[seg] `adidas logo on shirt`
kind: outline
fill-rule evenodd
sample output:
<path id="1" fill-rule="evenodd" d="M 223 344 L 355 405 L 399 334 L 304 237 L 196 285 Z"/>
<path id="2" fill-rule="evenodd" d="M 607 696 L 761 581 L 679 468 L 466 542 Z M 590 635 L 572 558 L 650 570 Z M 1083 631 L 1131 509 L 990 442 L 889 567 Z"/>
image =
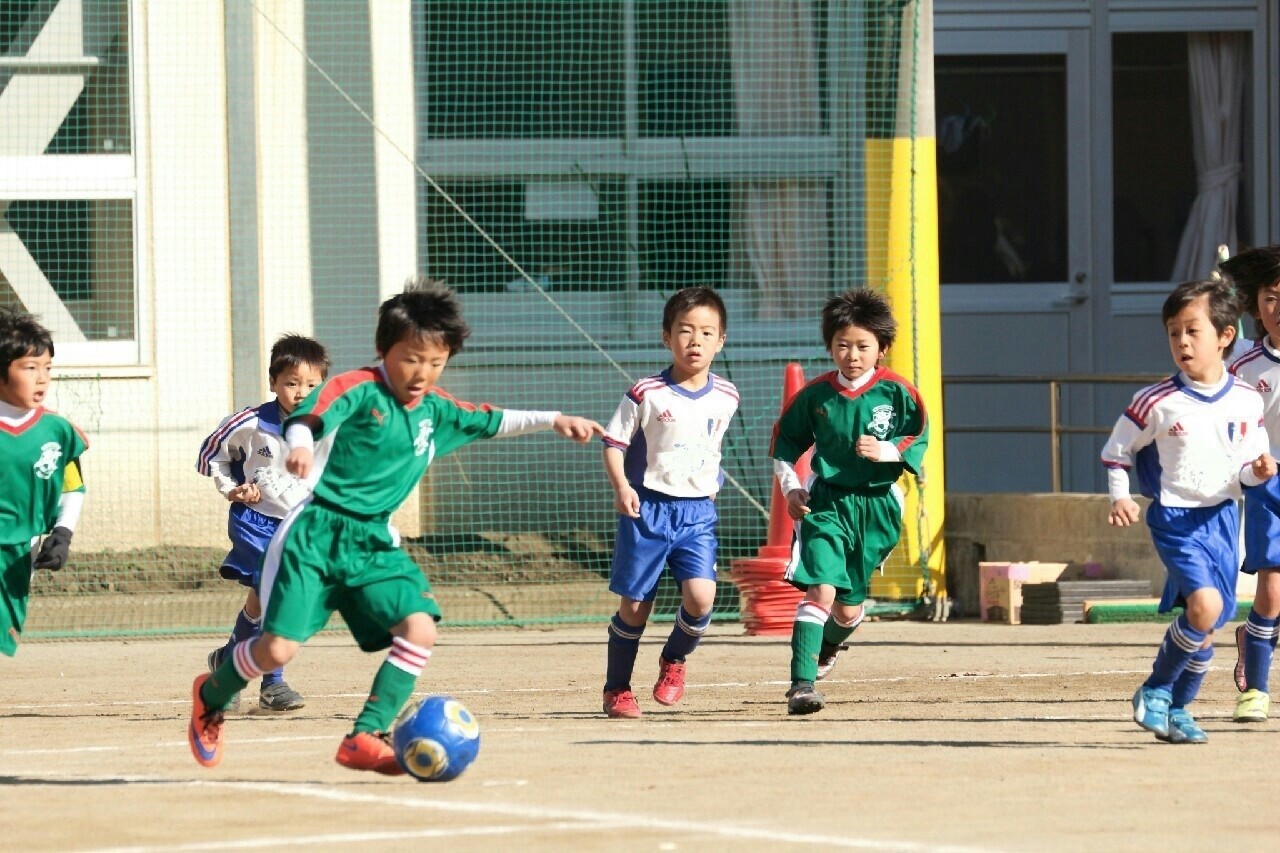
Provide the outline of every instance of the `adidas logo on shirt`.
<path id="1" fill-rule="evenodd" d="M 1260 378 L 1257 383 L 1256 390 L 1260 393 L 1268 393 L 1272 390 L 1270 385 L 1266 381 L 1265 379 Z"/>
<path id="2" fill-rule="evenodd" d="M 676 420 L 673 414 L 668 410 L 664 409 L 658 416 L 657 421 L 665 423 L 672 423 Z"/>
<path id="3" fill-rule="evenodd" d="M 1175 422 L 1169 431 L 1169 436 L 1186 436 L 1186 429 L 1179 422 Z"/>
<path id="4" fill-rule="evenodd" d="M 261 446 L 257 451 L 257 455 L 261 455 L 269 459 L 274 457 L 269 447 L 265 446 Z"/>

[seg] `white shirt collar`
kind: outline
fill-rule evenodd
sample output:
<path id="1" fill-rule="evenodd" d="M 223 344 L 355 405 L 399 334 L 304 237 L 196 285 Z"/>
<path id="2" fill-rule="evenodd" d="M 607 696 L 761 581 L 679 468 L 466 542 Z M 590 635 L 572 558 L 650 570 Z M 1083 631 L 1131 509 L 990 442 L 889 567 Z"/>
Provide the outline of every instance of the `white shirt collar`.
<path id="1" fill-rule="evenodd" d="M 878 369 L 878 367 L 865 372 L 856 379 L 852 380 L 847 379 L 838 369 L 836 370 L 837 380 L 841 387 L 850 390 L 857 390 L 867 385 L 871 380 Z"/>

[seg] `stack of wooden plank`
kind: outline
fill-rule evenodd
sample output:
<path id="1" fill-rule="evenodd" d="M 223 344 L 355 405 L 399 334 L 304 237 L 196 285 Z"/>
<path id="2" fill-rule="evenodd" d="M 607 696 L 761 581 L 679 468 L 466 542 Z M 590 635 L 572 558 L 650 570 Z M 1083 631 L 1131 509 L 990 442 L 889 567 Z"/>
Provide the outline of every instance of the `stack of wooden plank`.
<path id="1" fill-rule="evenodd" d="M 1053 624 L 1083 622 L 1085 618 L 1085 603 L 1109 599 L 1130 599 L 1151 596 L 1151 584 L 1147 581 L 1123 580 L 1078 580 L 1047 583 L 1023 584 L 1022 591 L 1021 623 L 1026 624 Z"/>

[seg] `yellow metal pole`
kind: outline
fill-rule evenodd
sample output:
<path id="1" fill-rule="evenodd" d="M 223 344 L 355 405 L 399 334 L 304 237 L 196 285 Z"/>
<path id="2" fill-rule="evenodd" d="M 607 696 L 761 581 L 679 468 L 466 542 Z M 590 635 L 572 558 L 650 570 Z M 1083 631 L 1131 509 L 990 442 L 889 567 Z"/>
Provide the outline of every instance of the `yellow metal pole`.
<path id="1" fill-rule="evenodd" d="M 903 537 L 883 576 L 872 583 L 872 596 L 884 599 L 912 599 L 925 591 L 923 567 L 927 567 L 931 593 L 945 597 L 945 560 L 943 534 L 945 515 L 944 450 L 935 129 L 933 75 L 933 0 L 912 0 L 903 7 L 898 57 L 897 92 L 893 131 L 889 138 L 868 138 L 866 154 L 866 214 L 868 283 L 887 292 L 899 321 L 898 335 L 888 357 L 889 367 L 912 381 L 919 388 L 929 414 L 930 440 L 922 478 L 904 477 L 905 503 Z"/>

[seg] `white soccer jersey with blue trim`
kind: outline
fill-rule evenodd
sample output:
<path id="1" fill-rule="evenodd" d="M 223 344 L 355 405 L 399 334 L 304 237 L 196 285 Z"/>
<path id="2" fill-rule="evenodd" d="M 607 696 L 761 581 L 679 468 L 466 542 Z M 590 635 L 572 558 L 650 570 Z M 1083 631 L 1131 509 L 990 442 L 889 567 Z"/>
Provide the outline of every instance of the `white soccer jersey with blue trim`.
<path id="1" fill-rule="evenodd" d="M 722 439 L 739 404 L 739 395 L 735 385 L 711 373 L 707 384 L 697 392 L 684 389 L 673 381 L 669 369 L 639 381 L 626 393 L 605 430 L 604 444 L 623 450 L 626 477 L 633 487 L 643 487 L 669 496 L 683 498 L 706 497 L 718 493 L 723 478 L 720 465 Z"/>
<path id="2" fill-rule="evenodd" d="M 1139 391 L 1115 426 L 1102 452 L 1102 463 L 1109 469 L 1136 470 L 1140 493 L 1170 507 L 1206 507 L 1241 497 L 1241 470 L 1269 448 L 1263 422 L 1263 400 L 1254 388 L 1227 372 L 1220 383 L 1211 387 L 1192 382 L 1181 373 Z"/>
<path id="3" fill-rule="evenodd" d="M 202 444 L 196 467 L 200 474 L 213 478 L 218 489 L 224 496 L 236 486 L 252 481 L 258 484 L 262 499 L 249 507 L 269 517 L 282 518 L 297 504 L 310 493 L 310 488 L 284 468 L 288 448 L 283 436 L 278 403 L 272 400 L 256 407 L 247 408 L 224 419 Z"/>
<path id="4" fill-rule="evenodd" d="M 1233 361 L 1229 369 L 1235 375 L 1257 390 L 1262 397 L 1264 406 L 1264 424 L 1270 441 L 1271 455 L 1280 458 L 1280 352 L 1268 345 L 1265 338 L 1256 341 Z"/>

